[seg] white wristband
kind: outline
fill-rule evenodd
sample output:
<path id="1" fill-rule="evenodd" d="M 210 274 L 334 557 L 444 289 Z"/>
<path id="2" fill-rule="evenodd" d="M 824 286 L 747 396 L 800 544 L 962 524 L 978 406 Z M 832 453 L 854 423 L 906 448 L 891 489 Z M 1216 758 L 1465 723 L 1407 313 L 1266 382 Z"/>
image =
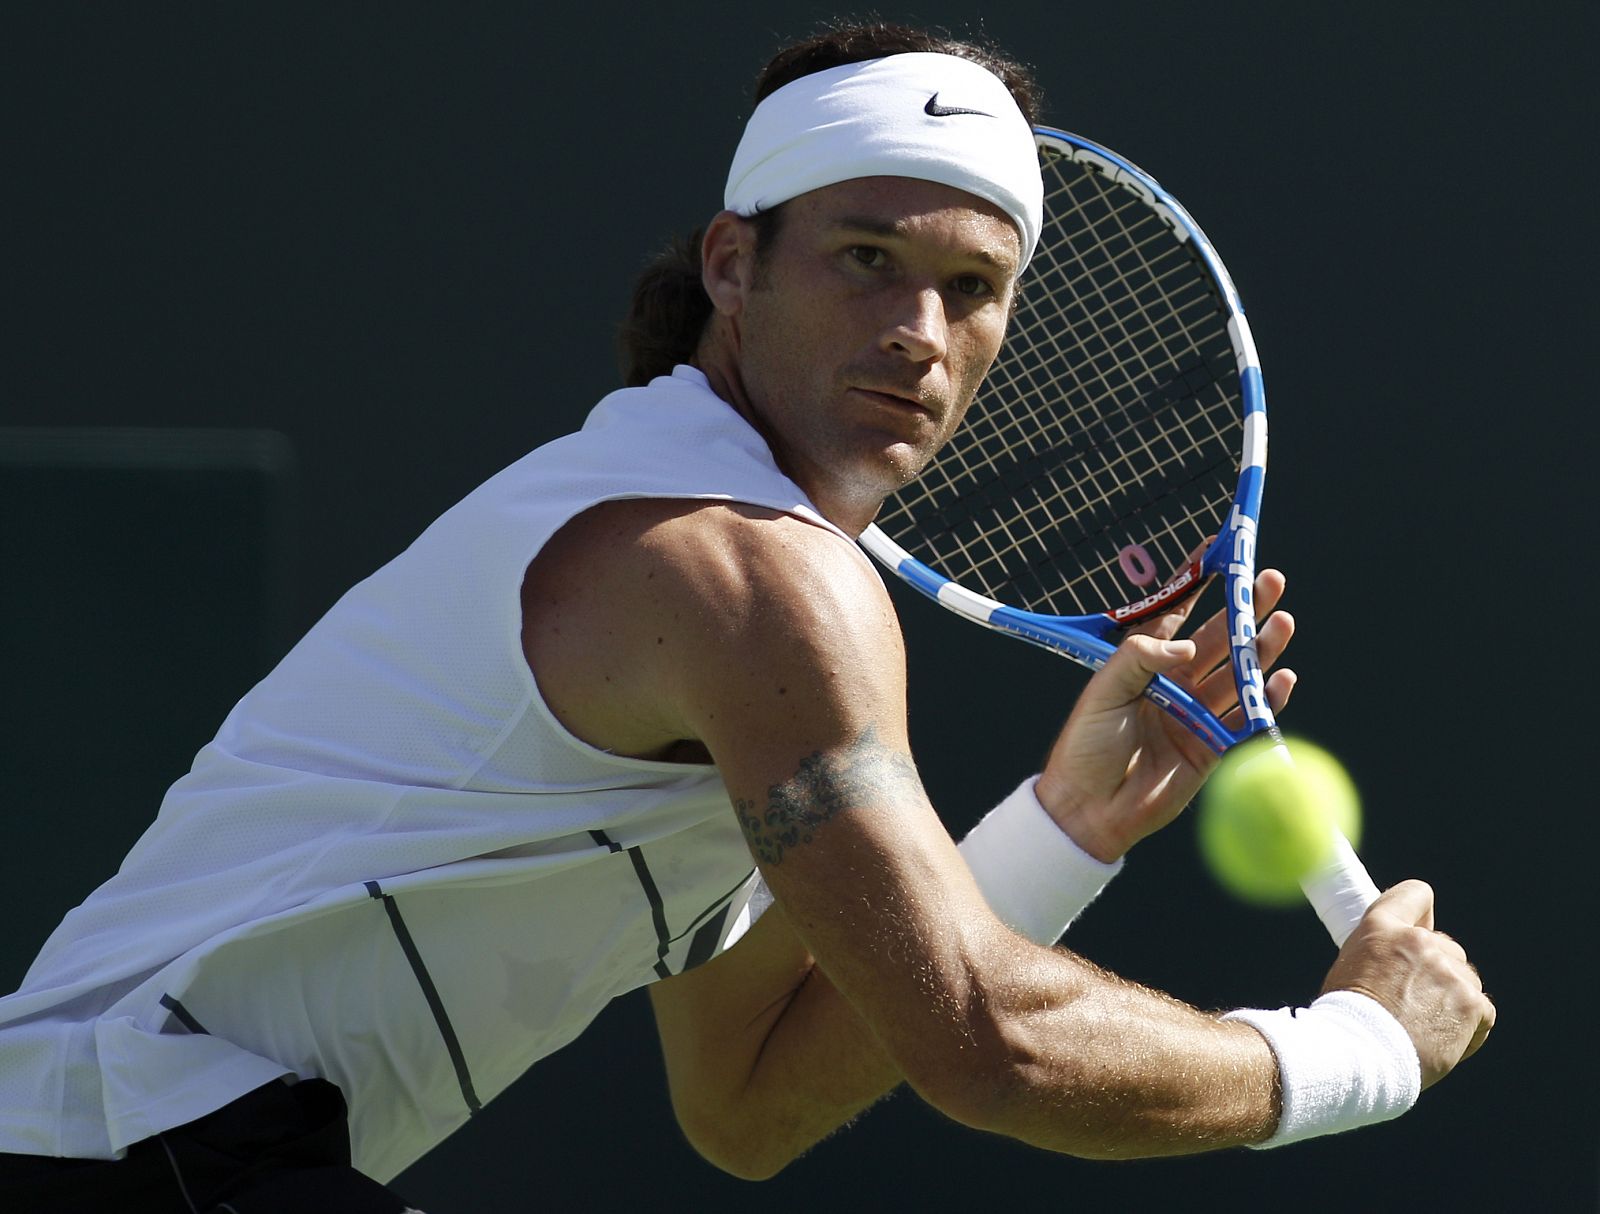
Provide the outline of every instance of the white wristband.
<path id="1" fill-rule="evenodd" d="M 1319 998 L 1308 1007 L 1270 1011 L 1245 1009 L 1229 1012 L 1222 1018 L 1246 1021 L 1266 1039 L 1278 1061 L 1283 1111 L 1273 1136 L 1257 1146 L 1266 1148 L 1373 1124 L 1399 1116 L 1413 1106 L 1421 1090 L 1420 1062 L 1414 1046 L 1404 1027 L 1374 999 L 1352 991 L 1334 991 Z"/>
<path id="2" fill-rule="evenodd" d="M 1009 927 L 1039 944 L 1053 944 L 1123 866 L 1123 859 L 1107 864 L 1084 852 L 1049 816 L 1033 791 L 1037 778 L 1032 776 L 974 826 L 958 846 L 992 910 Z"/>

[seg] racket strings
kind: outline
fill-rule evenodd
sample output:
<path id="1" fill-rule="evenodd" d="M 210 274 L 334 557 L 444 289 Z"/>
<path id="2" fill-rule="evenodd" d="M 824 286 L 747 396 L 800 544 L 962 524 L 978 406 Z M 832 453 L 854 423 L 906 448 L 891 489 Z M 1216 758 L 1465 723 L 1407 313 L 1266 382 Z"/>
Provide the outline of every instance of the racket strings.
<path id="1" fill-rule="evenodd" d="M 1102 362 L 1083 363 L 1071 358 L 1082 346 L 1066 347 L 1057 335 L 1061 308 L 1035 304 L 1041 285 L 1059 296 L 1062 292 L 1081 301 L 1089 296 L 1093 281 L 1086 269 L 1052 287 L 1047 269 L 1046 281 L 1032 285 L 1018 312 L 1012 342 L 1038 350 L 1047 345 L 1046 361 L 1002 359 L 991 372 L 991 390 L 1011 393 L 1011 409 L 982 411 L 970 424 L 974 428 L 966 446 L 992 450 L 997 441 L 1005 454 L 1024 444 L 1037 451 L 1043 444 L 1073 441 L 1073 427 L 1083 425 L 1084 415 L 1109 419 L 1106 397 L 1128 396 L 1126 383 L 1114 384 Z M 1142 329 L 1123 325 L 1124 340 L 1132 359 L 1146 358 L 1154 345 L 1154 320 L 1145 307 L 1146 324 Z M 1212 299 L 1198 288 L 1185 259 L 1172 257 L 1173 266 L 1165 274 L 1186 273 L 1178 288 L 1187 288 L 1207 309 L 1214 306 Z M 1102 335 L 1109 327 L 1105 316 L 1110 304 L 1100 290 L 1101 307 L 1085 313 L 1087 332 Z M 1082 405 L 1055 413 L 1050 402 L 1071 403 L 1081 395 Z M 1098 392 L 1085 380 L 1085 370 L 1096 377 Z M 1124 356 L 1112 349 L 1112 361 L 1121 362 Z M 1139 404 L 1140 397 L 1134 394 L 1128 405 Z M 1130 295 L 1124 275 L 1123 292 Z M 983 433 L 987 424 L 993 433 Z"/>
<path id="2" fill-rule="evenodd" d="M 1103 358 L 1086 364 L 1072 357 L 1084 348 L 1081 342 L 1069 349 L 1057 336 L 1061 308 L 1044 309 L 1031 302 L 1023 306 L 1036 318 L 1024 318 L 1012 340 L 1012 348 L 1032 348 L 1033 359 L 1003 358 L 991 374 L 991 392 L 1010 396 L 1009 408 L 980 410 L 964 442 L 940 465 L 951 470 L 973 466 L 965 457 L 976 451 L 986 452 L 985 464 L 1024 445 L 1036 451 L 1053 443 L 1074 445 L 1086 423 L 1098 419 L 1101 424 L 1100 442 L 1115 441 L 1124 433 L 1113 425 L 1118 414 L 1131 421 L 1129 411 L 1153 399 L 1145 388 L 1131 387 L 1127 363 L 1137 363 L 1132 376 L 1157 374 L 1149 357 L 1156 348 L 1156 322 L 1149 307 L 1135 300 L 1147 322 L 1139 328 L 1122 325 L 1122 348 L 1110 349 L 1111 365 Z M 1102 306 L 1088 313 L 1089 332 L 1104 333 L 1108 327 L 1104 312 L 1111 306 L 1104 290 L 1097 290 Z M 1066 281 L 1075 298 L 1086 297 L 1093 280 L 1086 271 Z M 1082 373 L 1086 367 L 1094 373 L 1101 390 L 1094 392 Z M 1167 314 L 1182 319 L 1170 292 L 1166 293 Z M 1125 272 L 1118 284 L 1125 297 L 1133 298 Z M 1191 269 L 1183 286 L 1200 295 Z M 1185 322 L 1189 349 L 1199 344 L 1192 336 L 1192 325 Z M 1214 310 L 1214 301 L 1202 293 L 1205 308 Z M 1167 361 L 1178 367 L 1178 360 L 1168 349 Z M 1125 372 L 1113 383 L 1113 374 L 1119 365 Z M 1040 354 L 1043 342 L 1050 348 Z M 1053 367 L 1053 374 L 1039 374 Z"/>
<path id="3" fill-rule="evenodd" d="M 1153 399 L 1140 384 L 1154 381 L 1162 374 L 1157 359 L 1173 371 L 1182 371 L 1181 354 L 1198 349 L 1201 342 L 1183 309 L 1198 307 L 1200 322 L 1216 317 L 1216 299 L 1205 279 L 1196 275 L 1185 249 L 1158 224 L 1146 223 L 1142 239 L 1132 231 L 1128 216 L 1138 203 L 1131 201 L 1110 209 L 1107 216 L 1127 243 L 1128 256 L 1110 261 L 1112 276 L 1099 281 L 1084 249 L 1066 241 L 1053 246 L 1053 251 L 1069 255 L 1076 270 L 1057 287 L 1044 280 L 1045 301 L 1055 306 L 1033 308 L 1037 319 L 1024 327 L 1019 341 L 1042 353 L 1059 372 L 1042 382 L 1036 373 L 1037 360 L 1015 360 L 1017 368 L 1026 373 L 1026 389 L 1042 402 L 1040 408 L 1018 410 L 1014 402 L 1009 414 L 1036 426 L 1049 401 L 1073 402 L 1064 382 L 1087 394 L 1081 407 L 1061 410 L 1059 425 L 1047 429 L 1058 442 L 1072 442 L 1070 428 L 1098 422 L 1102 433 L 1089 436 L 1102 443 L 1118 441 L 1135 421 L 1131 411 Z M 1118 341 L 1098 352 L 1081 340 L 1069 349 L 1060 339 L 1063 298 L 1092 304 L 1074 329 L 1096 343 L 1113 334 Z M 1075 216 L 1075 226 L 1089 226 L 1081 200 L 1056 219 L 1059 227 Z M 1102 355 L 1085 363 L 1070 356 L 1084 353 Z M 1176 322 L 1179 340 L 1162 330 Z M 1085 366 L 1094 376 L 1095 388 L 1084 377 Z M 1162 246 L 1153 252 L 1150 247 L 1159 237 Z M 1093 252 L 1110 252 L 1102 242 Z M 1039 293 L 1037 286 L 1029 288 L 1029 298 Z M 1011 360 L 1005 360 L 1003 373 L 1011 370 Z"/>
<path id="4" fill-rule="evenodd" d="M 1128 601 L 1156 588 L 1216 531 L 1232 500 L 1240 435 L 1238 374 L 1223 301 L 1206 266 L 1145 201 L 1099 172 L 1047 150 L 1044 155 L 1047 189 L 1045 237 L 1023 284 L 1010 335 L 961 431 L 920 478 L 888 503 L 878 525 L 909 551 L 954 580 L 1014 605 L 1055 614 L 1088 614 Z"/>
<path id="5" fill-rule="evenodd" d="M 1152 337 L 1158 322 L 1133 285 L 1128 269 L 1113 262 L 1115 296 L 1097 285 L 1096 276 L 1104 268 L 1089 265 L 1082 252 L 1059 235 L 1023 297 L 1021 313 L 1032 318 L 1021 323 L 1021 341 L 1035 345 L 1048 341 L 1057 355 L 1067 352 L 1054 333 L 1062 314 L 1059 300 L 1074 299 L 1086 309 L 1080 331 L 1092 339 L 1102 339 L 1117 332 L 1135 359 L 1144 357 L 1156 347 Z M 1194 277 L 1179 245 L 1158 225 L 1147 224 L 1142 239 L 1131 234 L 1126 216 L 1135 204 L 1131 201 L 1109 210 L 1107 218 L 1118 223 L 1136 270 L 1143 272 L 1163 295 L 1167 315 L 1180 316 L 1178 293 L 1186 290 L 1208 308 L 1212 302 L 1202 283 Z M 1087 226 L 1082 203 L 1067 202 L 1052 220 L 1058 234 L 1065 231 L 1069 218 L 1079 227 Z M 1146 324 L 1137 328 L 1123 315 L 1115 326 L 1109 323 L 1118 303 L 1139 309 Z M 1160 240 L 1165 263 L 1160 265 L 1150 253 L 1150 243 Z M 1101 366 L 1093 366 L 1106 390 L 1114 391 Z M 1083 368 L 1070 364 L 1067 370 L 1075 379 Z M 1114 361 L 1121 361 L 1117 350 L 1108 350 Z M 1080 341 L 1076 353 L 1088 349 Z M 1103 244 L 1098 252 L 1110 252 Z M 1034 389 L 1045 386 L 1034 381 Z M 1056 192 L 1058 202 L 1065 194 Z"/>

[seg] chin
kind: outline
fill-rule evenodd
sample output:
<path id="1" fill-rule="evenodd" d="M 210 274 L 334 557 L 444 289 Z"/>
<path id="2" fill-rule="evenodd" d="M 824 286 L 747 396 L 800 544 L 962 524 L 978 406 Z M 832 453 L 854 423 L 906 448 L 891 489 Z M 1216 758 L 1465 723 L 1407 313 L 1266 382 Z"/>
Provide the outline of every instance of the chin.
<path id="1" fill-rule="evenodd" d="M 907 449 L 901 444 L 882 453 L 881 458 L 869 468 L 861 468 L 858 480 L 864 484 L 870 485 L 872 491 L 880 497 L 890 496 L 915 480 L 930 462 L 931 456 L 921 449 Z"/>

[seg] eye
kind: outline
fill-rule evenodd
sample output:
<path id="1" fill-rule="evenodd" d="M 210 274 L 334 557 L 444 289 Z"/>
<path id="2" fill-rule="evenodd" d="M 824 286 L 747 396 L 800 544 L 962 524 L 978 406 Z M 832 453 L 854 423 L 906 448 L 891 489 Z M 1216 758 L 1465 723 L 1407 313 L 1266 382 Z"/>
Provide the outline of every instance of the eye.
<path id="1" fill-rule="evenodd" d="M 866 268 L 881 268 L 887 263 L 887 252 L 880 247 L 867 245 L 853 245 L 848 250 L 848 255 L 855 261 Z"/>
<path id="2" fill-rule="evenodd" d="M 953 281 L 952 286 L 956 293 L 962 296 L 975 299 L 991 297 L 996 293 L 993 285 L 985 278 L 976 274 L 966 274 L 958 277 Z"/>

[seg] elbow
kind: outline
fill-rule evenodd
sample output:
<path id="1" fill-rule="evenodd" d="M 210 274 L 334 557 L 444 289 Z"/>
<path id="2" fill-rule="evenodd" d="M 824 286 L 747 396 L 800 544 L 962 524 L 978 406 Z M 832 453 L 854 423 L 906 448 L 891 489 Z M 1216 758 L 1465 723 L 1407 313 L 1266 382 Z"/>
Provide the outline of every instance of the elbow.
<path id="1" fill-rule="evenodd" d="M 691 1147 L 709 1164 L 738 1179 L 750 1181 L 765 1181 L 775 1176 L 803 1153 L 803 1148 L 795 1148 L 788 1139 L 773 1128 L 731 1109 L 693 1110 L 675 1106 L 675 1112 L 680 1129 Z"/>
<path id="2" fill-rule="evenodd" d="M 771 1179 L 784 1169 L 798 1155 L 780 1151 L 753 1149 L 747 1144 L 739 1144 L 730 1148 L 727 1143 L 709 1141 L 702 1137 L 691 1137 L 689 1141 L 701 1158 L 721 1171 L 739 1180 L 757 1182 Z"/>

